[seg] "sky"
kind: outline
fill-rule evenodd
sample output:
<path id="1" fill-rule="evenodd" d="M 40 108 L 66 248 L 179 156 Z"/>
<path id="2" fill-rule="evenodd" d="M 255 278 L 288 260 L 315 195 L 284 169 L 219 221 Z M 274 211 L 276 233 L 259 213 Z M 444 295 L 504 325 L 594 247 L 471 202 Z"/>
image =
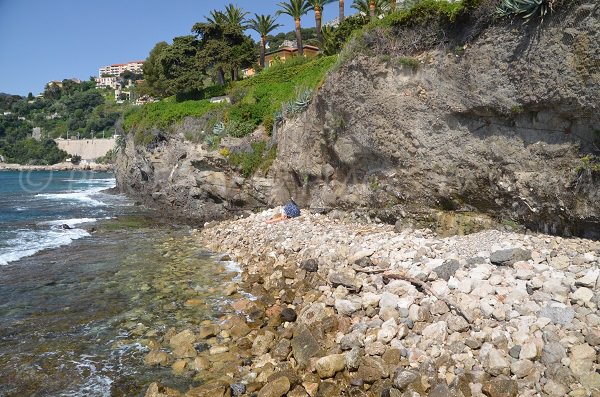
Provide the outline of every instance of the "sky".
<path id="1" fill-rule="evenodd" d="M 145 59 L 156 43 L 162 41 L 171 42 L 173 37 L 190 34 L 192 24 L 203 21 L 212 9 L 223 9 L 226 4 L 232 3 L 254 14 L 275 14 L 278 1 L 254 0 L 81 0 L 0 0 L 0 92 L 22 95 L 27 95 L 30 91 L 35 95 L 43 91 L 45 84 L 50 81 L 76 77 L 85 80 L 98 75 L 98 68 L 107 65 Z M 280 15 L 277 22 L 283 25 L 274 33 L 291 31 L 294 27 L 292 18 L 286 15 Z M 323 14 L 324 23 L 338 16 L 338 2 L 326 5 Z M 314 15 L 312 11 L 301 19 L 303 27 L 315 27 Z M 346 16 L 353 13 L 349 5 L 350 1 L 346 1 Z M 258 36 L 250 30 L 246 32 L 256 40 Z"/>

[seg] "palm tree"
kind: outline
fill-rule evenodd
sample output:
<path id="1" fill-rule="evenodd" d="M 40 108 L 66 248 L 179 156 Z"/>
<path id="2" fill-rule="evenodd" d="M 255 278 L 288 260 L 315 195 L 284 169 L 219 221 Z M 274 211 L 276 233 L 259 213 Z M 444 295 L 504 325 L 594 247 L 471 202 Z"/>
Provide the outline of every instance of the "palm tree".
<path id="1" fill-rule="evenodd" d="M 245 28 L 244 21 L 245 23 L 245 18 L 249 13 L 244 11 L 240 8 L 230 3 L 225 7 L 225 11 L 213 10 L 210 12 L 210 16 L 205 17 L 208 23 L 215 25 L 230 25 Z"/>
<path id="2" fill-rule="evenodd" d="M 301 31 L 301 17 L 307 13 L 310 9 L 310 4 L 305 0 L 288 0 L 288 2 L 282 2 L 277 4 L 283 9 L 277 11 L 277 15 L 285 14 L 290 16 L 294 18 L 295 24 L 295 31 L 298 50 L 299 55 L 303 57 L 303 49 Z"/>
<path id="3" fill-rule="evenodd" d="M 221 14 L 223 14 L 225 23 L 230 25 L 243 27 L 244 30 L 247 26 L 245 24 L 245 19 L 249 12 L 246 12 L 242 9 L 230 3 L 225 8 L 225 12 Z"/>
<path id="4" fill-rule="evenodd" d="M 385 10 L 388 6 L 388 0 L 354 0 L 351 7 L 357 10 L 364 15 L 369 15 L 373 18 L 384 13 Z"/>
<path id="5" fill-rule="evenodd" d="M 315 16 L 316 30 L 317 39 L 321 44 L 323 43 L 322 28 L 321 29 L 322 21 L 322 14 L 323 6 L 329 1 L 325 0 L 307 0 L 310 5 L 310 7 L 314 12 Z"/>
<path id="6" fill-rule="evenodd" d="M 247 21 L 249 28 L 255 31 L 259 34 L 261 38 L 260 49 L 260 63 L 261 67 L 265 68 L 265 55 L 266 39 L 267 35 L 282 25 L 275 23 L 276 19 L 269 15 L 262 15 L 254 14 L 255 16 Z"/>
<path id="7" fill-rule="evenodd" d="M 223 25 L 225 22 L 225 16 L 223 12 L 217 10 L 214 10 L 210 11 L 210 16 L 205 17 L 205 18 L 209 24 L 214 25 Z"/>
<path id="8" fill-rule="evenodd" d="M 344 4 L 344 0 L 339 0 L 339 23 L 341 23 L 343 22 L 345 17 L 344 14 L 345 6 Z"/>

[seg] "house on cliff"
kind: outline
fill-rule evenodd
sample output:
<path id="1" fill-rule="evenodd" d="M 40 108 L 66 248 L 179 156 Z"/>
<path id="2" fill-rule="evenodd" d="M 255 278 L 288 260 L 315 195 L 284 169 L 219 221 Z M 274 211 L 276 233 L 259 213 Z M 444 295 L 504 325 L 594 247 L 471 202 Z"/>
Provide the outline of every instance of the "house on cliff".
<path id="1" fill-rule="evenodd" d="M 284 62 L 290 58 L 298 55 L 298 49 L 295 41 L 290 41 L 286 40 L 278 49 L 265 54 L 265 69 L 277 62 Z M 315 57 L 321 53 L 321 51 L 318 47 L 310 45 L 303 45 L 304 57 L 311 58 Z M 245 68 L 247 69 L 242 69 L 241 74 L 243 78 L 251 77 L 257 74 L 253 68 Z"/>
<path id="2" fill-rule="evenodd" d="M 269 52 L 265 54 L 265 66 L 266 68 L 273 65 L 277 61 L 284 62 L 290 58 L 298 55 L 298 49 L 294 42 L 292 44 L 288 44 L 292 42 L 283 42 L 285 44 L 276 50 Z M 318 47 L 310 45 L 303 45 L 304 57 L 311 58 L 315 57 L 320 54 L 320 50 Z"/>

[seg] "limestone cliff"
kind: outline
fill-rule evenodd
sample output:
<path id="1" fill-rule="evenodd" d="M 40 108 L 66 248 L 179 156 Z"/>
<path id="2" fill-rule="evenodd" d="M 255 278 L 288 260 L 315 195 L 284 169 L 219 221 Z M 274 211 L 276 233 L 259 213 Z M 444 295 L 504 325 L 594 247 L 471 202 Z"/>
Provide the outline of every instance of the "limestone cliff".
<path id="1" fill-rule="evenodd" d="M 232 209 L 277 204 L 291 194 L 305 207 L 359 209 L 390 222 L 406 217 L 427 216 L 436 209 L 486 213 L 500 220 L 516 221 L 546 232 L 600 238 L 600 168 L 586 157 L 598 154 L 600 118 L 600 6 L 592 2 L 572 5 L 546 19 L 542 28 L 517 22 L 492 25 L 468 40 L 470 26 L 460 27 L 445 47 L 410 53 L 392 36 L 374 30 L 361 38 L 369 50 L 357 53 L 330 74 L 306 113 L 280 127 L 276 136 L 279 155 L 266 177 L 245 180 L 231 171 L 222 157 L 184 142 L 181 130 L 151 149 L 133 147 L 130 140 L 116 169 L 121 189 L 189 217 L 205 220 L 226 216 Z"/>

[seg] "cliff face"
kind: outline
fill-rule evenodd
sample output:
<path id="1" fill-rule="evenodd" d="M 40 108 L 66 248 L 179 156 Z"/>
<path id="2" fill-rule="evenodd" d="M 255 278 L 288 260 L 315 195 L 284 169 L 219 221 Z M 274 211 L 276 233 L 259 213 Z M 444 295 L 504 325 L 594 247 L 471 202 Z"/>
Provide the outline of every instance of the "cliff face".
<path id="1" fill-rule="evenodd" d="M 119 186 L 125 191 L 200 214 L 202 219 L 226 216 L 228 204 L 246 207 L 263 204 L 277 204 L 290 193 L 306 207 L 360 209 L 389 221 L 413 215 L 427 216 L 434 209 L 482 212 L 499 219 L 516 221 L 546 232 L 600 238 L 600 171 L 581 157 L 598 152 L 600 124 L 600 6 L 593 3 L 577 5 L 546 20 L 542 29 L 509 25 L 490 27 L 458 52 L 434 50 L 417 54 L 418 66 L 394 53 L 393 39 L 377 49 L 374 56 L 357 55 L 330 74 L 305 114 L 287 123 L 277 132 L 278 156 L 267 178 L 247 180 L 234 176 L 221 161 L 200 149 L 173 138 L 153 153 L 128 146 L 117 168 Z"/>
<path id="2" fill-rule="evenodd" d="M 146 147 L 134 144 L 133 135 L 127 135 L 125 145 L 118 157 L 115 167 L 118 188 L 143 203 L 159 210 L 170 217 L 200 222 L 226 218 L 237 213 L 242 209 L 251 209 L 267 205 L 269 201 L 268 195 L 272 192 L 273 180 L 266 178 L 246 179 L 231 170 L 223 156 L 216 152 L 210 152 L 200 145 L 185 141 L 184 136 L 189 131 L 204 130 L 206 121 L 188 118 L 171 133 L 168 139 L 159 131 L 153 132 L 160 137 L 158 142 Z"/>

